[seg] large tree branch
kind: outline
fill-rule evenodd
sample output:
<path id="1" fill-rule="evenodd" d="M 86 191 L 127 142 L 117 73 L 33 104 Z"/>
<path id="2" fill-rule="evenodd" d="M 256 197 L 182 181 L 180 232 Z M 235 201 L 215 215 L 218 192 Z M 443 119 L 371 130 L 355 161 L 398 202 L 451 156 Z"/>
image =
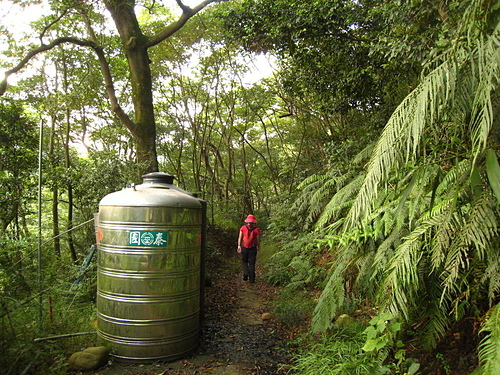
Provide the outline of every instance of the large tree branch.
<path id="1" fill-rule="evenodd" d="M 117 99 L 115 90 L 110 69 L 104 53 L 101 47 L 97 47 L 93 49 L 96 52 L 104 79 L 106 92 L 110 101 L 110 105 L 112 110 L 129 130 L 134 134 L 137 132 L 137 126 L 123 110 L 119 104 Z"/>
<path id="2" fill-rule="evenodd" d="M 14 67 L 11 69 L 6 71 L 4 79 L 0 84 L 0 96 L 4 95 L 7 88 L 9 76 L 20 71 L 29 63 L 32 58 L 41 53 L 50 50 L 59 45 L 66 43 L 70 43 L 85 47 L 89 47 L 93 49 L 97 56 L 105 82 L 106 90 L 110 103 L 112 109 L 120 119 L 131 131 L 135 131 L 136 127 L 135 123 L 131 120 L 118 103 L 116 96 L 109 65 L 102 49 L 97 43 L 91 40 L 84 40 L 72 37 L 61 37 L 56 39 L 49 44 L 44 44 L 28 52 L 26 56 Z"/>
<path id="3" fill-rule="evenodd" d="M 176 0 L 177 4 L 182 10 L 182 14 L 179 19 L 168 26 L 162 31 L 150 39 L 149 43 L 147 44 L 147 48 L 154 46 L 160 43 L 174 34 L 186 24 L 188 20 L 198 13 L 211 3 L 215 3 L 229 0 L 205 0 L 193 8 L 191 8 L 183 4 L 182 0 Z"/>
<path id="4" fill-rule="evenodd" d="M 93 48 L 98 58 L 98 59 L 105 83 L 105 88 L 110 104 L 112 110 L 128 129 L 134 134 L 137 132 L 137 126 L 123 110 L 118 101 L 110 69 L 109 64 L 101 47 Z M 97 38 L 95 34 L 88 16 L 84 11 L 82 14 L 90 39 L 98 46 Z"/>
<path id="5" fill-rule="evenodd" d="M 54 25 L 58 23 L 61 19 L 65 17 L 65 16 L 69 11 L 69 9 L 64 9 L 60 15 L 55 19 L 44 27 L 42 31 L 39 36 L 39 37 L 41 44 L 43 44 L 42 40 L 45 35 L 46 32 Z"/>
<path id="6" fill-rule="evenodd" d="M 95 43 L 89 40 L 81 40 L 76 38 L 70 37 L 62 37 L 56 39 L 49 44 L 43 45 L 28 52 L 25 58 L 20 61 L 18 65 L 11 69 L 6 71 L 4 79 L 0 84 L 0 97 L 5 93 L 7 86 L 7 80 L 10 75 L 18 72 L 25 67 L 32 58 L 40 53 L 50 50 L 55 47 L 61 44 L 66 43 L 72 43 L 77 45 L 90 47 L 95 49 L 97 46 Z"/>

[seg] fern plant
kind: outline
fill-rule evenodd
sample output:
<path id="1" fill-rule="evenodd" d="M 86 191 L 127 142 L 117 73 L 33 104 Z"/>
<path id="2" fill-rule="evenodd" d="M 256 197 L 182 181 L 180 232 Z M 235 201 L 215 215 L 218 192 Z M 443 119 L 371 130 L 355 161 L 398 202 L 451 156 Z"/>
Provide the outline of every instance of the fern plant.
<path id="1" fill-rule="evenodd" d="M 500 373 L 500 304 L 498 304 L 493 307 L 489 313 L 488 318 L 480 331 L 487 333 L 480 346 L 479 356 L 482 364 L 483 364 L 482 375 L 491 375 Z"/>
<path id="2" fill-rule="evenodd" d="M 496 150 L 498 139 L 500 102 L 498 92 L 500 77 L 500 26 L 497 7 L 491 1 L 472 0 L 468 4 L 452 44 L 446 51 L 434 54 L 419 85 L 400 105 L 391 117 L 374 148 L 365 171 L 349 174 L 347 180 L 337 176 L 304 182 L 304 192 L 316 191 L 325 202 L 322 209 L 310 211 L 310 219 L 315 219 L 317 230 L 323 234 L 320 243 L 331 248 L 336 260 L 330 272 L 329 279 L 315 309 L 313 328 L 319 332 L 328 328 L 334 316 L 341 313 L 347 294 L 353 290 L 385 311 L 401 318 L 409 324 L 418 323 L 423 327 L 423 342 L 426 347 L 434 347 L 454 322 L 477 313 L 476 302 L 485 300 L 494 306 L 500 285 L 500 268 L 498 252 L 498 236 L 500 181 Z M 499 359 L 495 345 L 500 345 L 497 336 L 492 333 L 481 346 L 484 364 L 496 363 Z M 491 328 L 493 323 L 491 314 L 484 325 Z M 323 194 L 333 190 L 330 200 Z"/>

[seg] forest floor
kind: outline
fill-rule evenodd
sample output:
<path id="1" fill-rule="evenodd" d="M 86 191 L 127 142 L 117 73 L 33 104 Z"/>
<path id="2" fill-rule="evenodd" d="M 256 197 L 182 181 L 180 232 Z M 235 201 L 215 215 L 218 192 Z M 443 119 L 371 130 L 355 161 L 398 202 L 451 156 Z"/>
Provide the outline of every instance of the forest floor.
<path id="1" fill-rule="evenodd" d="M 197 350 L 191 355 L 173 362 L 161 362 L 149 364 L 131 364 L 111 360 L 106 366 L 87 374 L 102 375 L 182 375 L 194 374 L 243 375 L 275 375 L 287 373 L 291 362 L 291 352 L 286 343 L 289 336 L 272 317 L 262 315 L 271 312 L 271 303 L 278 293 L 277 289 L 266 282 L 263 276 L 264 270 L 258 266 L 256 283 L 252 284 L 242 280 L 240 269 L 239 258 L 233 249 L 225 248 L 218 257 L 211 257 L 207 262 L 207 273 L 209 277 L 209 285 L 205 289 L 205 309 L 200 344 Z M 232 238 L 231 245 L 235 242 Z"/>

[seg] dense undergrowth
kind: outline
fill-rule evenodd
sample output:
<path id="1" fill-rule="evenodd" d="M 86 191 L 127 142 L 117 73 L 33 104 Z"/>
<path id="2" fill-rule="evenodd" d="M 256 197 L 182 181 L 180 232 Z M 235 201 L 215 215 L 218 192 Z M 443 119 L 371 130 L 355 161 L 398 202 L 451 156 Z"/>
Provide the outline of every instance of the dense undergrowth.
<path id="1" fill-rule="evenodd" d="M 45 266 L 42 280 L 31 256 L 36 245 L 30 245 L 27 241 L 22 243 L 9 241 L 1 246 L 2 278 L 2 291 L 0 298 L 2 305 L 0 325 L 0 364 L 4 374 L 36 374 L 40 373 L 63 374 L 67 371 L 67 360 L 70 355 L 84 347 L 96 345 L 95 325 L 96 265 L 94 257 L 83 271 L 81 265 L 68 266 L 59 261 Z M 46 340 L 51 337 L 91 332 L 92 333 L 78 336 L 72 336 Z"/>
<path id="2" fill-rule="evenodd" d="M 308 375 L 317 374 L 337 375 L 354 374 L 385 374 L 400 375 L 407 374 L 460 375 L 471 374 L 477 366 L 478 361 L 477 350 L 479 342 L 479 320 L 473 319 L 453 325 L 436 348 L 429 350 L 423 350 L 422 338 L 418 325 L 404 326 L 399 319 L 387 313 L 379 313 L 378 306 L 372 304 L 370 300 L 360 298 L 353 289 L 344 301 L 340 312 L 335 316 L 329 329 L 323 332 L 314 332 L 311 326 L 312 317 L 330 268 L 335 261 L 334 256 L 323 248 L 320 241 L 316 241 L 313 234 L 308 234 L 288 242 L 266 261 L 268 282 L 280 287 L 280 294 L 274 302 L 274 313 L 281 324 L 289 330 L 290 345 L 297 350 L 294 360 L 293 373 Z"/>

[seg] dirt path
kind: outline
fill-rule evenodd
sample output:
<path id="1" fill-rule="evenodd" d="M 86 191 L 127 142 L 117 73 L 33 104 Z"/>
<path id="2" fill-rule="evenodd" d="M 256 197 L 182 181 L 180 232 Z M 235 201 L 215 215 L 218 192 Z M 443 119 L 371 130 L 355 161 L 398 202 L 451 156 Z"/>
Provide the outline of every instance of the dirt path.
<path id="1" fill-rule="evenodd" d="M 239 258 L 234 254 L 234 258 L 224 264 L 212 265 L 211 285 L 206 288 L 205 296 L 205 318 L 202 325 L 202 334 L 199 348 L 193 355 L 174 362 L 149 364 L 147 365 L 113 362 L 91 374 L 98 375 L 186 375 L 190 374 L 245 375 L 270 375 L 285 374 L 290 360 L 289 351 L 284 341 L 280 338 L 279 331 L 274 319 L 263 319 L 262 315 L 269 311 L 268 301 L 274 296 L 275 290 L 265 282 L 262 276 L 263 271 L 258 269 L 256 284 L 250 284 L 241 279 L 239 269 Z"/>

